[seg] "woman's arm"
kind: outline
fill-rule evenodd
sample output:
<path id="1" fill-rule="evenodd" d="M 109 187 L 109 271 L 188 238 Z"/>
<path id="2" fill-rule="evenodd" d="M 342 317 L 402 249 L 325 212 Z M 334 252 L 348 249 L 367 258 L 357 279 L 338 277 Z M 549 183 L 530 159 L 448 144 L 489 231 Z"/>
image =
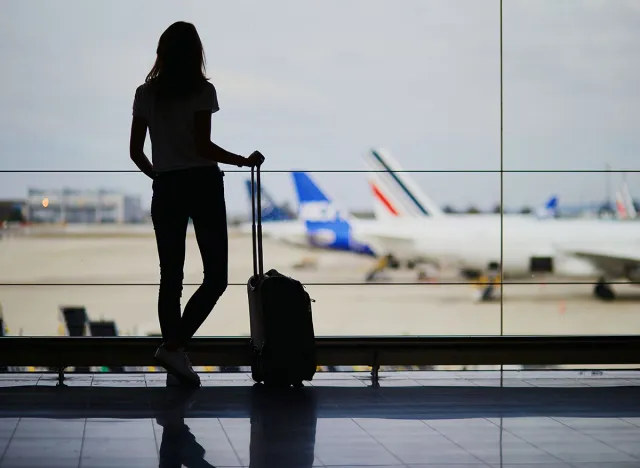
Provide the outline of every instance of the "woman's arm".
<path id="1" fill-rule="evenodd" d="M 150 178 L 154 178 L 153 166 L 144 152 L 144 143 L 146 138 L 147 128 L 147 123 L 145 119 L 135 115 L 132 120 L 130 139 L 130 156 L 132 160 L 141 171 Z"/>
<path id="2" fill-rule="evenodd" d="M 204 158 L 221 163 L 233 165 L 240 167 L 245 166 L 252 166 L 251 161 L 247 158 L 230 152 L 220 147 L 212 142 L 210 137 L 211 131 L 211 110 L 204 110 L 195 112 L 195 119 L 194 126 L 196 146 L 199 154 Z"/>

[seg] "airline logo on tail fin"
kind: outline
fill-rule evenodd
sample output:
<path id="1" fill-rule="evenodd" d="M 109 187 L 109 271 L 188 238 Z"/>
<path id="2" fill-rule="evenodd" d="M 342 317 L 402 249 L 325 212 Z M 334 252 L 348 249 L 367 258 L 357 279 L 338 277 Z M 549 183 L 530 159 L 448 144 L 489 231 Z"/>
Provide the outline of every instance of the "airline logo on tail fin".
<path id="1" fill-rule="evenodd" d="M 290 220 L 293 217 L 285 210 L 276 204 L 272 197 L 266 191 L 263 186 L 261 189 L 261 204 L 262 220 L 267 222 L 272 221 Z M 250 204 L 251 204 L 251 192 L 252 194 L 251 180 L 248 178 L 245 182 Z"/>
<path id="2" fill-rule="evenodd" d="M 321 222 L 334 221 L 342 220 L 341 214 L 329 197 L 324 193 L 307 172 L 292 172 L 292 174 L 299 204 L 299 217 L 305 221 Z"/>
<path id="3" fill-rule="evenodd" d="M 309 243 L 314 246 L 337 250 L 348 251 L 368 255 L 374 255 L 373 251 L 367 244 L 357 241 L 353 235 L 349 216 L 342 215 L 340 211 L 330 198 L 320 188 L 307 172 L 291 172 L 299 204 L 299 217 L 305 224 L 306 233 Z"/>
<path id="4" fill-rule="evenodd" d="M 372 149 L 365 154 L 364 158 L 368 167 L 375 172 L 370 173 L 368 179 L 374 198 L 376 209 L 376 216 L 399 216 L 422 217 L 428 216 L 439 217 L 445 215 L 439 206 L 425 194 L 409 175 L 403 172 L 400 166 L 391 156 L 388 152 L 380 149 Z"/>

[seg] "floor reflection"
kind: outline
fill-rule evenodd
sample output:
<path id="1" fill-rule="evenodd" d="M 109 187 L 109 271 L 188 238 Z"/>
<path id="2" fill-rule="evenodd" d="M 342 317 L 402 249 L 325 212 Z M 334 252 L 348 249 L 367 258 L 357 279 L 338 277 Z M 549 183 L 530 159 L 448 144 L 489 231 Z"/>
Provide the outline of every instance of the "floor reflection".
<path id="1" fill-rule="evenodd" d="M 317 420 L 316 398 L 312 389 L 269 389 L 256 383 L 251 389 L 250 398 L 250 441 L 249 445 L 250 459 L 249 466 L 253 468 L 280 467 L 313 467 Z M 209 468 L 214 466 L 205 460 L 206 450 L 196 439 L 185 422 L 186 413 L 194 404 L 199 396 L 204 396 L 200 389 L 167 389 L 167 399 L 158 404 L 156 423 L 163 428 L 159 453 L 159 468 Z"/>
<path id="2" fill-rule="evenodd" d="M 319 375 L 310 388 L 269 390 L 253 384 L 248 375 L 209 375 L 200 389 L 186 391 L 162 386 L 165 380 L 162 376 L 93 375 L 70 378 L 67 387 L 55 387 L 55 376 L 4 378 L 0 375 L 0 468 L 37 467 L 121 468 L 174 467 L 300 467 L 323 466 L 348 467 L 366 466 L 450 468 L 457 465 L 467 468 L 544 466 L 548 468 L 627 468 L 640 466 L 640 406 L 638 373 L 607 373 L 596 375 L 564 372 L 560 373 L 527 372 L 509 378 L 468 372 L 456 379 L 449 374 L 405 373 L 384 377 L 379 388 L 369 388 L 359 375 Z"/>
<path id="3" fill-rule="evenodd" d="M 193 405 L 199 389 L 170 389 L 168 399 L 159 411 L 156 420 L 157 424 L 163 428 L 159 456 L 159 468 L 180 468 L 184 466 L 188 468 L 209 468 L 214 466 L 203 459 L 207 451 L 196 440 L 189 428 L 185 423 L 185 412 Z"/>
<path id="4" fill-rule="evenodd" d="M 250 447 L 250 467 L 254 468 L 277 467 L 309 467 L 313 466 L 317 423 L 316 400 L 312 388 L 271 390 L 260 385 L 256 385 L 252 387 L 250 420 L 251 424 Z"/>

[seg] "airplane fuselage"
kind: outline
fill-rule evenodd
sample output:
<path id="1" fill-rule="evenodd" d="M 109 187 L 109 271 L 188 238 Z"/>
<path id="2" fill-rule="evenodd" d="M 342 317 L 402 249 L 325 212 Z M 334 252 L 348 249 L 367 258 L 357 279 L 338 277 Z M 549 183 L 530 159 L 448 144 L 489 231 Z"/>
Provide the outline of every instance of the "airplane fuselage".
<path id="1" fill-rule="evenodd" d="M 373 256 L 373 252 L 366 243 L 359 242 L 353 235 L 351 224 L 344 221 L 311 222 L 299 220 L 288 220 L 265 223 L 262 226 L 263 235 L 280 242 L 299 247 L 335 250 L 351 252 L 364 255 Z M 241 232 L 251 234 L 251 224 L 241 226 Z"/>
<path id="2" fill-rule="evenodd" d="M 377 248 L 377 254 L 390 253 L 400 260 L 418 258 L 433 259 L 461 267 L 483 271 L 492 266 L 502 264 L 504 273 L 513 276 L 530 276 L 540 273 L 555 273 L 563 275 L 592 277 L 598 275 L 598 271 L 591 262 L 563 253 L 563 251 L 583 248 L 593 251 L 600 248 L 613 246 L 627 251 L 640 249 L 640 224 L 600 220 L 562 219 L 541 220 L 517 216 L 505 216 L 501 223 L 499 217 L 457 218 L 450 217 L 434 219 L 399 218 L 389 222 L 354 222 L 354 237 L 367 241 Z"/>

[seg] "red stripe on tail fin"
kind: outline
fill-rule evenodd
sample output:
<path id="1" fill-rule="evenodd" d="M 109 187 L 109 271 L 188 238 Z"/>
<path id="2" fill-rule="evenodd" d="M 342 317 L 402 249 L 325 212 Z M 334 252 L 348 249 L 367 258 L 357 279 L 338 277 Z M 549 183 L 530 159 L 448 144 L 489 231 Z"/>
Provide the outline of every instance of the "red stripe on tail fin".
<path id="1" fill-rule="evenodd" d="M 390 212 L 395 216 L 398 216 L 398 212 L 393 206 L 390 202 L 378 188 L 375 183 L 371 182 L 370 184 L 373 192 L 375 196 L 387 209 Z"/>

